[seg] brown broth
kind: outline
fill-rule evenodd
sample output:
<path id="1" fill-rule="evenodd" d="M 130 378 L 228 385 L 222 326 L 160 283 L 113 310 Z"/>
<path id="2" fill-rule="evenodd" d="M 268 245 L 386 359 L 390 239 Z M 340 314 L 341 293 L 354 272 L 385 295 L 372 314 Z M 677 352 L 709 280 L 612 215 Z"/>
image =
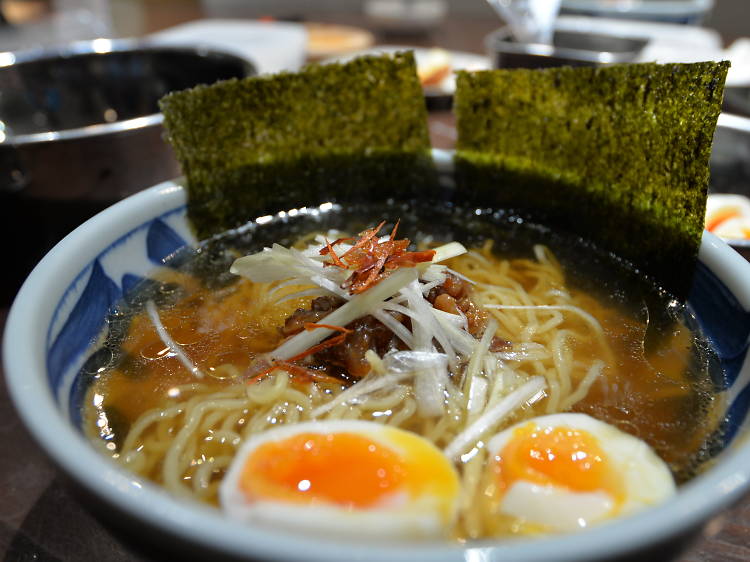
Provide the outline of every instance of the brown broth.
<path id="1" fill-rule="evenodd" d="M 573 406 L 573 411 L 587 414 L 613 425 L 647 442 L 670 467 L 679 483 L 693 476 L 700 463 L 703 448 L 709 440 L 719 421 L 720 402 L 716 397 L 710 378 L 697 376 L 693 369 L 694 353 L 694 335 L 682 321 L 676 320 L 658 346 L 647 351 L 644 346 L 647 327 L 644 322 L 614 307 L 609 308 L 588 296 L 579 295 L 578 300 L 602 325 L 615 355 L 616 369 L 605 369 L 605 375 L 591 389 L 584 399 Z M 579 346 L 586 347 L 586 342 L 576 342 Z"/>
<path id="2" fill-rule="evenodd" d="M 160 319 L 168 332 L 195 362 L 201 365 L 206 376 L 198 381 L 166 347 L 146 313 L 142 311 L 133 314 L 127 332 L 119 347 L 123 357 L 114 368 L 97 376 L 88 390 L 84 410 L 84 425 L 94 429 L 102 439 L 111 440 L 113 428 L 105 421 L 114 416 L 120 429 L 113 442 L 120 444 L 130 425 L 142 414 L 151 409 L 165 406 L 179 396 L 178 387 L 198 382 L 210 388 L 219 388 L 237 382 L 236 374 L 243 374 L 255 356 L 274 349 L 282 339 L 278 327 L 296 308 L 306 303 L 301 299 L 292 299 L 278 306 L 262 301 L 268 294 L 257 285 L 243 278 L 219 291 L 210 289 L 191 276 L 162 269 L 153 276 L 160 282 L 180 282 L 188 295 L 171 306 L 159 309 Z M 225 365 L 232 365 L 236 370 L 229 371 Z"/>

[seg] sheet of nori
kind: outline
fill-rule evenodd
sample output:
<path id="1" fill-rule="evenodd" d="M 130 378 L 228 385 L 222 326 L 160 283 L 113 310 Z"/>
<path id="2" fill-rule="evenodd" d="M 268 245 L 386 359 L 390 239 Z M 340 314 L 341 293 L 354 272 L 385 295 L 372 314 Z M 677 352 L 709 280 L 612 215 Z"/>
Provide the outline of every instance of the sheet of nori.
<path id="1" fill-rule="evenodd" d="M 231 80 L 169 94 L 160 101 L 165 128 L 187 180 L 189 217 L 200 239 L 243 224 L 261 214 L 333 200 L 383 200 L 391 196 L 416 193 L 432 180 L 429 138 L 424 98 L 412 53 L 401 53 L 390 56 L 363 57 L 344 64 L 310 66 L 300 72 Z"/>
<path id="2" fill-rule="evenodd" d="M 720 111 L 728 63 L 703 62 L 692 64 L 637 64 L 590 68 L 558 68 L 538 70 L 501 70 L 459 73 L 454 107 L 457 115 L 457 181 L 462 192 L 481 203 L 513 208 L 532 217 L 572 231 L 625 258 L 677 295 L 683 297 L 689 288 L 703 227 L 709 175 L 708 165 L 714 130 Z"/>

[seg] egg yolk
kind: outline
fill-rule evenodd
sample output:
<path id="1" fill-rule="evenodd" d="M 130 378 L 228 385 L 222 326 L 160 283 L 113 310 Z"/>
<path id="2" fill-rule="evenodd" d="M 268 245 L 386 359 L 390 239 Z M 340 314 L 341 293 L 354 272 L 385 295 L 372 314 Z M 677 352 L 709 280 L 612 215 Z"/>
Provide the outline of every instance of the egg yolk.
<path id="1" fill-rule="evenodd" d="M 524 481 L 543 486 L 550 485 L 566 489 L 572 492 L 590 492 L 603 491 L 619 503 L 623 497 L 623 483 L 594 436 L 585 430 L 563 426 L 540 428 L 533 423 L 516 428 L 511 438 L 496 458 L 495 470 L 497 474 L 501 491 L 507 491 L 516 481 Z"/>
<path id="2" fill-rule="evenodd" d="M 395 451 L 366 437 L 352 433 L 335 433 L 329 434 L 303 433 L 281 440 L 264 443 L 256 448 L 249 456 L 244 465 L 239 484 L 240 488 L 249 499 L 269 499 L 295 503 L 330 503 L 349 508 L 365 508 L 370 507 L 402 488 L 407 477 L 405 462 Z"/>

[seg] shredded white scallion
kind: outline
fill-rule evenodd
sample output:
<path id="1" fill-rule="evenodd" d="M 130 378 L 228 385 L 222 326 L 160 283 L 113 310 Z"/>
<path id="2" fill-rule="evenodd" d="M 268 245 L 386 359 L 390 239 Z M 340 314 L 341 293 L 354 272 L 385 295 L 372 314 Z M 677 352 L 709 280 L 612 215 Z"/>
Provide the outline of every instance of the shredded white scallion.
<path id="1" fill-rule="evenodd" d="M 390 351 L 383 356 L 383 361 L 386 368 L 389 372 L 400 373 L 412 373 L 417 370 L 429 367 L 444 368 L 447 360 L 446 355 L 435 351 Z"/>
<path id="2" fill-rule="evenodd" d="M 448 383 L 447 358 L 445 354 L 432 351 L 421 351 L 391 351 L 383 357 L 384 365 L 389 372 L 396 373 L 412 373 L 415 378 L 414 382 L 415 396 L 418 408 L 422 415 L 429 417 L 440 415 L 444 412 L 445 393 Z"/>
<path id="3" fill-rule="evenodd" d="M 448 364 L 452 369 L 456 367 L 457 359 L 454 349 L 440 324 L 435 322 L 432 312 L 434 308 L 424 297 L 421 292 L 418 281 L 415 280 L 401 289 L 401 293 L 406 296 L 410 309 L 414 313 L 412 330 L 414 334 L 416 349 L 423 350 L 429 350 L 432 346 L 432 341 L 436 340 L 448 357 Z"/>
<path id="4" fill-rule="evenodd" d="M 467 252 L 466 248 L 461 244 L 457 242 L 451 242 L 449 243 L 435 248 L 435 254 L 432 260 L 432 263 L 438 263 L 461 255 Z"/>
<path id="5" fill-rule="evenodd" d="M 454 439 L 444 450 L 447 457 L 457 459 L 471 447 L 489 430 L 494 427 L 504 418 L 524 404 L 536 401 L 536 397 L 542 393 L 546 386 L 545 377 L 535 376 L 511 392 L 493 407 L 489 408 L 474 422 L 458 435 Z"/>
<path id="6" fill-rule="evenodd" d="M 149 317 L 163 343 L 174 353 L 177 358 L 192 374 L 198 378 L 203 378 L 204 375 L 197 365 L 190 359 L 179 344 L 177 344 L 168 332 L 162 322 L 155 304 L 152 300 L 148 300 L 145 306 Z"/>
<path id="7" fill-rule="evenodd" d="M 408 329 L 385 310 L 381 309 L 372 311 L 371 314 L 379 321 L 394 333 L 409 349 L 413 349 L 414 344 L 413 335 Z"/>
<path id="8" fill-rule="evenodd" d="M 471 379 L 467 409 L 470 417 L 477 415 L 482 411 L 486 404 L 487 393 L 489 384 L 487 379 L 481 376 L 478 376 Z"/>
<path id="9" fill-rule="evenodd" d="M 359 318 L 370 314 L 373 309 L 411 282 L 416 280 L 417 274 L 415 268 L 402 268 L 368 290 L 354 296 L 349 301 L 320 320 L 318 323 L 342 327 Z M 319 328 L 311 331 L 303 331 L 288 339 L 280 346 L 270 353 L 270 359 L 285 360 L 300 354 L 332 334 L 334 330 L 326 328 Z"/>
<path id="10" fill-rule="evenodd" d="M 432 368 L 422 369 L 415 372 L 414 390 L 417 403 L 417 407 L 421 415 L 425 417 L 434 417 L 443 414 L 445 403 L 445 393 L 448 380 L 448 374 L 446 368 Z"/>
<path id="11" fill-rule="evenodd" d="M 498 323 L 493 317 L 488 321 L 483 335 L 479 342 L 477 343 L 469 361 L 465 376 L 470 386 L 472 379 L 480 374 L 482 364 L 485 356 L 488 352 L 493 339 L 498 328 Z M 464 387 L 467 392 L 468 388 Z"/>
<path id="12" fill-rule="evenodd" d="M 332 410 L 338 406 L 354 402 L 364 396 L 372 393 L 378 390 L 390 387 L 407 378 L 413 376 L 413 373 L 389 373 L 385 374 L 370 374 L 339 394 L 332 400 L 320 406 L 311 412 L 311 418 L 316 419 Z"/>
<path id="13" fill-rule="evenodd" d="M 452 242 L 436 248 L 432 261 L 420 264 L 416 268 L 400 268 L 385 279 L 359 294 L 351 296 L 342 286 L 351 270 L 324 266 L 327 256 L 320 256 L 320 248 L 325 242 L 324 238 L 316 237 L 317 246 L 310 245 L 305 250 L 289 249 L 277 244 L 260 252 L 235 260 L 230 269 L 232 273 L 243 276 L 255 282 L 279 282 L 273 291 L 293 285 L 302 285 L 301 290 L 279 298 L 279 302 L 306 296 L 335 295 L 345 299 L 346 303 L 319 321 L 319 323 L 342 327 L 359 318 L 371 314 L 394 333 L 409 349 L 430 351 L 434 349 L 432 341 L 436 341 L 446 353 L 450 367 L 455 368 L 457 361 L 455 346 L 460 348 L 459 353 L 467 352 L 467 343 L 463 335 L 457 335 L 458 329 L 451 330 L 450 337 L 441 322 L 435 322 L 433 308 L 424 296 L 425 286 L 419 283 L 420 278 L 426 281 L 429 289 L 444 282 L 446 268 L 436 263 L 466 253 L 466 248 L 458 242 Z M 329 336 L 335 331 L 326 327 L 302 332 L 290 338 L 269 354 L 269 359 L 284 360 L 300 354 Z M 412 320 L 412 332 L 391 315 L 389 310 L 404 314 Z M 344 251 L 352 246 L 342 243 L 337 249 Z M 442 376 L 435 376 L 437 386 Z M 437 396 L 437 391 L 429 393 Z M 380 241 L 388 240 L 387 236 Z"/>
<path id="14" fill-rule="evenodd" d="M 468 357 L 473 351 L 476 341 L 466 330 L 467 323 L 465 317 L 461 315 L 456 315 L 432 308 L 432 316 L 436 319 L 443 329 L 457 353 L 464 357 Z"/>

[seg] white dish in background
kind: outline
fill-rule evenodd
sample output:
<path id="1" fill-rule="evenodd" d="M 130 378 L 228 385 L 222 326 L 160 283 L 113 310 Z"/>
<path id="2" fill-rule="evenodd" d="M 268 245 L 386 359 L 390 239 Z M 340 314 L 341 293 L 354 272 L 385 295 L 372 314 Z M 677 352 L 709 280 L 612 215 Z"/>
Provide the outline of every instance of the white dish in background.
<path id="1" fill-rule="evenodd" d="M 161 45 L 217 48 L 252 61 L 260 74 L 299 70 L 305 64 L 307 41 L 307 33 L 304 26 L 296 23 L 255 21 L 251 20 L 206 19 L 194 21 L 169 28 L 149 36 L 149 41 L 154 44 Z"/>
<path id="2" fill-rule="evenodd" d="M 744 195 L 719 193 L 713 193 L 708 195 L 705 224 L 707 230 L 728 241 L 743 240 L 750 240 L 750 199 Z"/>
<path id="3" fill-rule="evenodd" d="M 344 62 L 360 56 L 368 55 L 387 54 L 406 51 L 414 51 L 418 71 L 420 75 L 427 67 L 434 67 L 441 57 L 450 67 L 445 77 L 436 84 L 425 86 L 426 94 L 431 95 L 451 96 L 455 91 L 455 70 L 486 70 L 491 68 L 491 63 L 489 58 L 485 56 L 467 52 L 446 50 L 438 48 L 426 48 L 401 45 L 382 45 L 351 53 L 345 56 L 326 59 L 324 62 Z"/>
<path id="4" fill-rule="evenodd" d="M 606 17 L 616 17 L 634 19 L 697 24 L 701 23 L 710 12 L 714 4 L 714 0 L 562 0 L 562 10 L 568 10 Z"/>
<path id="5" fill-rule="evenodd" d="M 647 39 L 650 43 L 660 45 L 691 44 L 697 49 L 721 50 L 722 41 L 718 31 L 697 26 L 684 25 L 662 22 L 625 20 L 613 18 L 565 15 L 558 18 L 555 25 L 556 30 L 571 31 L 582 33 L 588 32 L 621 37 L 627 37 Z"/>

